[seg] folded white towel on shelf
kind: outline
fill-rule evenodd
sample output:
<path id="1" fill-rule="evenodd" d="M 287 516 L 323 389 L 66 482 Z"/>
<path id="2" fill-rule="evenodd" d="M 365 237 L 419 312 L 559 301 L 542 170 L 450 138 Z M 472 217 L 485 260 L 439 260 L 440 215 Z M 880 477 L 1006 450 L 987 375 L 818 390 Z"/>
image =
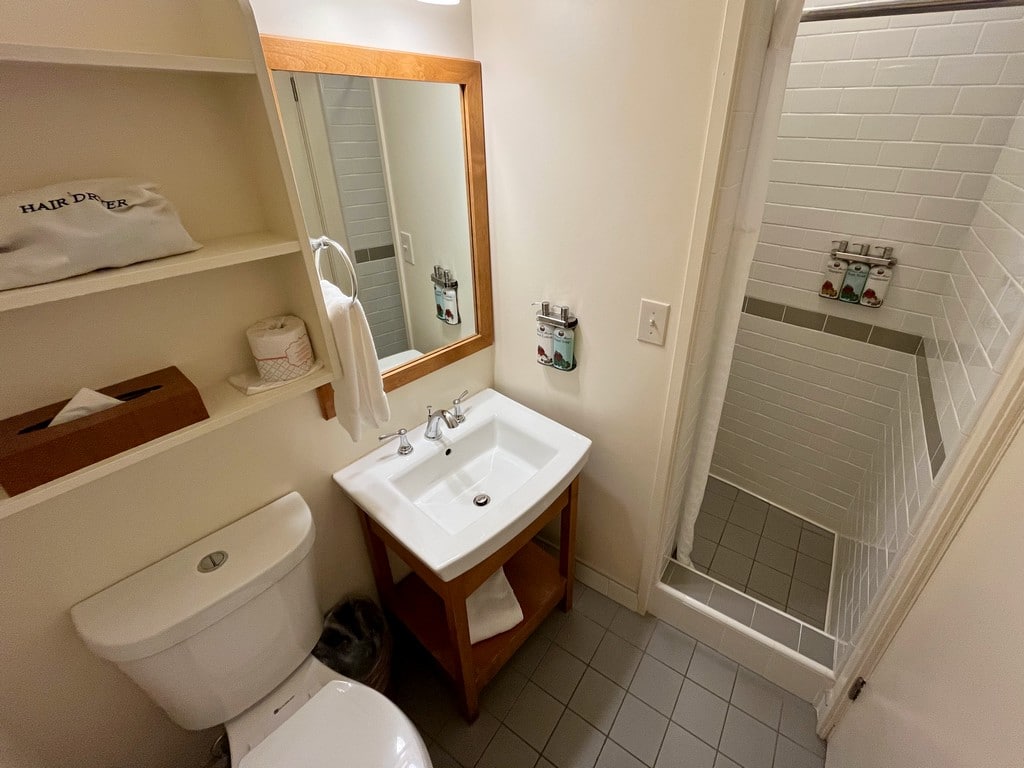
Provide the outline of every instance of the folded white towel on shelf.
<path id="1" fill-rule="evenodd" d="M 334 382 L 334 396 L 337 419 L 355 441 L 361 439 L 364 423 L 378 428 L 390 419 L 390 410 L 379 369 L 376 350 L 361 302 L 346 295 L 335 285 L 325 280 L 320 280 L 326 309 L 342 368 Z"/>
<path id="2" fill-rule="evenodd" d="M 500 568 L 467 598 L 466 602 L 470 639 L 470 643 L 475 643 L 506 631 L 514 627 L 522 621 L 524 617 L 521 607 L 503 570 Z"/>

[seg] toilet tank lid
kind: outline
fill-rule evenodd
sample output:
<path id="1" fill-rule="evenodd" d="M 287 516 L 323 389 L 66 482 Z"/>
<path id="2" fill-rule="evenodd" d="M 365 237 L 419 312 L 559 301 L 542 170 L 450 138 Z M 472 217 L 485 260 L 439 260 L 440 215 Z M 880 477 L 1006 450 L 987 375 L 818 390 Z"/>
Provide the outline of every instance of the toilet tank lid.
<path id="1" fill-rule="evenodd" d="M 294 491 L 73 606 L 70 613 L 76 629 L 93 653 L 115 662 L 142 659 L 162 651 L 202 631 L 263 592 L 290 572 L 310 552 L 315 533 L 311 512 L 302 497 Z M 202 572 L 199 567 L 205 556 L 220 551 L 228 556 L 214 571 Z"/>

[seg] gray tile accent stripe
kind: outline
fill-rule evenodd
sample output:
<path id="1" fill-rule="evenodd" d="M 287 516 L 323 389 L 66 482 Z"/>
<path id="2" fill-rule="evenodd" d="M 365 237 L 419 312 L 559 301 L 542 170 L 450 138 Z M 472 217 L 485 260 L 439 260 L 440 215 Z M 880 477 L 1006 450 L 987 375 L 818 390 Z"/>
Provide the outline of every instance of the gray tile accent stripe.
<path id="1" fill-rule="evenodd" d="M 831 669 L 834 644 L 833 638 L 719 581 L 673 561 L 669 561 L 661 579 L 663 583 L 730 617 L 758 633 L 768 637 Z"/>
<path id="2" fill-rule="evenodd" d="M 377 261 L 395 257 L 395 250 L 393 244 L 364 249 L 358 249 L 354 252 L 357 263 L 366 263 L 372 261 Z"/>
<path id="3" fill-rule="evenodd" d="M 937 474 L 945 459 L 945 453 L 941 438 L 922 337 L 907 333 L 844 318 L 801 309 L 782 304 L 747 296 L 742 307 L 745 313 L 791 324 L 917 356 L 917 376 L 924 421 L 927 444 L 933 478 Z"/>

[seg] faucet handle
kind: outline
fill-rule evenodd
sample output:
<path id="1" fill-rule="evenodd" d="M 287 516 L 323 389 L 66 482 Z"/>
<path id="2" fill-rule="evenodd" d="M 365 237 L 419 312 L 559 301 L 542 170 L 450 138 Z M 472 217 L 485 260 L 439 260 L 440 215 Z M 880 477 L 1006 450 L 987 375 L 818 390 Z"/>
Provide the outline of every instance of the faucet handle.
<path id="1" fill-rule="evenodd" d="M 400 439 L 400 445 L 398 449 L 398 455 L 407 455 L 413 452 L 413 448 L 407 437 L 407 431 L 404 427 L 395 432 L 379 436 L 378 440 L 383 442 L 397 437 Z"/>
<path id="2" fill-rule="evenodd" d="M 464 423 L 466 417 L 462 410 L 462 400 L 468 396 L 469 393 L 468 388 L 455 398 L 452 403 L 453 407 L 453 415 L 458 424 Z"/>

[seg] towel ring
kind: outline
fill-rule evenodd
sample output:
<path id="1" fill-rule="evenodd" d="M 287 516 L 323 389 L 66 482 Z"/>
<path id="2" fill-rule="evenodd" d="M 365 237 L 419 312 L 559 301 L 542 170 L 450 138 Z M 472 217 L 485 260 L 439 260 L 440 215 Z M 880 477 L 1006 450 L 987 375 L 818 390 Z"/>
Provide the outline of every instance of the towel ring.
<path id="1" fill-rule="evenodd" d="M 317 274 L 321 280 L 325 279 L 322 273 L 321 266 L 321 257 L 324 249 L 329 247 L 333 248 L 341 255 L 342 259 L 346 266 L 349 274 L 352 290 L 351 299 L 356 300 L 358 292 L 358 281 L 355 266 L 347 252 L 342 245 L 326 236 L 322 236 L 318 238 L 311 238 L 310 242 L 314 255 L 314 261 Z"/>

